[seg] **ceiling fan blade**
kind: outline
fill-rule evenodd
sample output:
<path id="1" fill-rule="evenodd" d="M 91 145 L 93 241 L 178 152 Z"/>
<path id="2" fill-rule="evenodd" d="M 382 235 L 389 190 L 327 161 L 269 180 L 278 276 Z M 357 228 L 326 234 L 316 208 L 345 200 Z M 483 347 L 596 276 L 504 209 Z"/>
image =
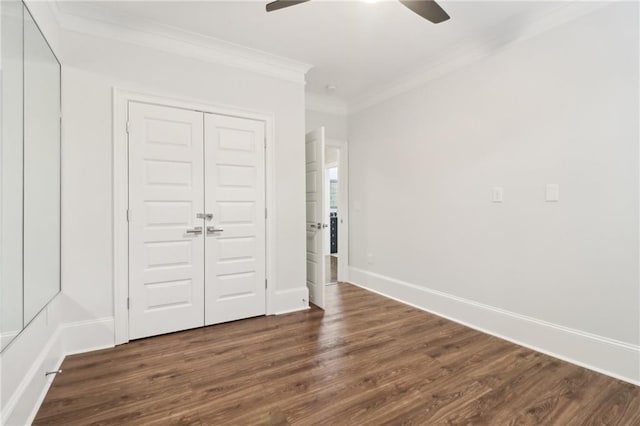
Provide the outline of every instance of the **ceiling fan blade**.
<path id="1" fill-rule="evenodd" d="M 417 14 L 433 23 L 439 23 L 448 20 L 450 17 L 434 0 L 399 0 L 402 4 Z"/>
<path id="2" fill-rule="evenodd" d="M 271 2 L 266 5 L 266 11 L 269 12 L 292 6 L 309 1 L 310 0 L 277 0 Z"/>

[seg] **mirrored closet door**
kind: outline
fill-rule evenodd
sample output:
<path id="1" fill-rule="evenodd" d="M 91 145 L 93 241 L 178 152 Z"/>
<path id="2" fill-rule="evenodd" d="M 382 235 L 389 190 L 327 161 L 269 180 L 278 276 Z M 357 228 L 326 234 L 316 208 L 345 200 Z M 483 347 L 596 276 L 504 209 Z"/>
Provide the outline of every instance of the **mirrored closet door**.
<path id="1" fill-rule="evenodd" d="M 0 349 L 4 349 L 33 319 L 60 290 L 60 65 L 58 61 L 28 9 L 22 2 L 7 0 L 0 4 L 1 28 L 0 61 L 1 71 L 1 136 L 1 199 L 0 328 Z"/>

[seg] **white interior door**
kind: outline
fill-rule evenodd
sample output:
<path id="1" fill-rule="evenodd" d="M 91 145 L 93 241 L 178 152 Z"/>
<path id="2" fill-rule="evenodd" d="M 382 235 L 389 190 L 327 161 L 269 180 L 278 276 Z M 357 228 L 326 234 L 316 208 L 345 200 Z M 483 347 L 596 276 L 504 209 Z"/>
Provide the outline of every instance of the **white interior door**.
<path id="1" fill-rule="evenodd" d="M 204 245 L 203 220 L 196 217 L 203 212 L 203 114 L 192 111 L 131 102 L 129 108 L 129 254 L 130 339 L 134 339 L 197 327 L 204 325 Z"/>
<path id="2" fill-rule="evenodd" d="M 324 128 L 322 127 L 307 134 L 305 144 L 306 170 L 306 230 L 307 238 L 306 242 L 307 262 L 307 286 L 309 290 L 310 302 L 321 308 L 325 308 L 325 241 L 323 229 L 327 227 L 325 216 L 325 195 L 324 180 L 325 168 L 324 163 L 325 143 Z"/>
<path id="3" fill-rule="evenodd" d="M 263 122 L 247 119 L 209 114 L 205 114 L 205 153 L 206 175 L 205 185 L 206 213 L 212 214 L 212 218 L 206 221 L 205 312 L 205 321 L 207 325 L 266 314 L 266 271 L 265 192 L 265 131 Z"/>

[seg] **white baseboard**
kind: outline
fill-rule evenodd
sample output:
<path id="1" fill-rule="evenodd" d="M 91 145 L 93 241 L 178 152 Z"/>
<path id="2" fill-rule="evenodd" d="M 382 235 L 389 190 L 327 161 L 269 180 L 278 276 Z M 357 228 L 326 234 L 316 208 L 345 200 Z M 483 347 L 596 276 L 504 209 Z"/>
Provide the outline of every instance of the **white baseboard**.
<path id="1" fill-rule="evenodd" d="M 63 358 L 60 341 L 60 329 L 56 329 L 47 341 L 35 360 L 31 365 L 4 407 L 2 411 L 2 424 L 9 426 L 27 425 L 31 424 L 43 399 L 53 379 L 53 376 L 45 377 L 45 371 L 52 371 L 58 369 L 62 362 Z"/>
<path id="2" fill-rule="evenodd" d="M 490 306 L 357 268 L 350 267 L 350 283 L 398 301 L 462 324 L 469 327 L 597 372 L 640 386 L 640 346 L 627 343 L 566 327 Z"/>
<path id="3" fill-rule="evenodd" d="M 309 309 L 309 299 L 307 286 L 293 289 L 283 290 L 275 292 L 275 306 L 274 313 L 277 315 Z"/>
<path id="4" fill-rule="evenodd" d="M 93 320 L 69 323 L 63 324 L 61 327 L 63 331 L 64 352 L 65 356 L 75 354 L 97 350 L 114 347 L 115 346 L 114 337 L 114 317 L 106 317 Z"/>
<path id="5" fill-rule="evenodd" d="M 28 425 L 32 423 L 55 375 L 46 377 L 44 372 L 59 370 L 65 356 L 114 346 L 113 318 L 99 318 L 101 319 L 62 324 L 58 326 L 46 342 L 41 351 L 16 389 L 3 410 L 2 420 L 4 425 Z"/>

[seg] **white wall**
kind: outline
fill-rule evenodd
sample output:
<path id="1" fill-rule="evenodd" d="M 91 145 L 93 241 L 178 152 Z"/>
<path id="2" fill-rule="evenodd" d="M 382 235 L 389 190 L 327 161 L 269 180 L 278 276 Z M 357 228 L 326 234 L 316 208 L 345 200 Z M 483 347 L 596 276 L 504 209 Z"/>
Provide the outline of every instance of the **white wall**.
<path id="1" fill-rule="evenodd" d="M 305 113 L 306 127 L 306 132 L 309 132 L 323 126 L 325 127 L 325 137 L 329 139 L 343 140 L 343 141 L 347 140 L 347 115 L 333 114 L 307 109 Z"/>
<path id="2" fill-rule="evenodd" d="M 53 369 L 63 355 L 113 345 L 113 323 L 112 134 L 112 92 L 114 87 L 231 107 L 272 114 L 274 118 L 275 168 L 275 190 L 276 254 L 275 288 L 275 310 L 283 311 L 307 308 L 308 297 L 305 282 L 304 165 L 304 88 L 301 84 L 127 44 L 61 31 L 50 36 L 55 51 L 63 58 L 62 87 L 63 136 L 62 143 L 62 293 L 56 300 L 55 322 L 47 323 L 47 309 L 2 355 L 2 409 L 10 424 L 23 424 L 37 405 L 37 397 L 44 389 L 42 369 Z M 16 409 L 11 417 L 7 414 L 15 405 Z M 7 378 L 5 371 L 16 371 Z M 56 360 L 50 363 L 51 353 Z"/>
<path id="3" fill-rule="evenodd" d="M 196 99 L 209 103 L 275 114 L 276 200 L 277 246 L 276 288 L 278 292 L 305 289 L 304 183 L 304 89 L 302 85 L 124 44 L 76 36 L 71 41 L 75 46 L 107 51 L 108 55 L 89 56 L 81 68 L 65 66 L 63 70 L 64 163 L 63 168 L 63 218 L 75 226 L 66 228 L 63 234 L 63 258 L 64 293 L 73 303 L 68 312 L 68 320 L 75 321 L 89 317 L 97 318 L 113 315 L 112 251 L 112 174 L 111 170 L 112 134 L 112 88 L 117 87 L 155 94 L 167 94 L 176 98 Z M 303 306 L 302 298 L 290 309 Z"/>
<path id="4" fill-rule="evenodd" d="M 637 3 L 614 4 L 537 37 L 510 46 L 463 69 L 349 117 L 350 170 L 350 258 L 353 281 L 493 332 L 631 380 L 640 381 L 640 316 L 638 228 L 639 92 Z M 589 359 L 590 354 L 563 353 L 562 342 L 540 337 L 553 327 L 626 351 L 626 366 L 620 367 L 615 359 Z M 503 331 L 503 322 L 518 318 L 543 327 L 529 338 L 523 328 Z M 546 183 L 560 184 L 560 203 L 546 203 L 544 199 Z M 496 313 L 495 319 L 479 324 L 479 314 L 465 316 L 472 306 Z M 504 186 L 504 204 L 491 203 L 491 187 Z M 429 305 L 442 296 L 446 299 L 441 306 Z M 423 300 L 406 300 L 418 294 L 426 294 Z"/>

